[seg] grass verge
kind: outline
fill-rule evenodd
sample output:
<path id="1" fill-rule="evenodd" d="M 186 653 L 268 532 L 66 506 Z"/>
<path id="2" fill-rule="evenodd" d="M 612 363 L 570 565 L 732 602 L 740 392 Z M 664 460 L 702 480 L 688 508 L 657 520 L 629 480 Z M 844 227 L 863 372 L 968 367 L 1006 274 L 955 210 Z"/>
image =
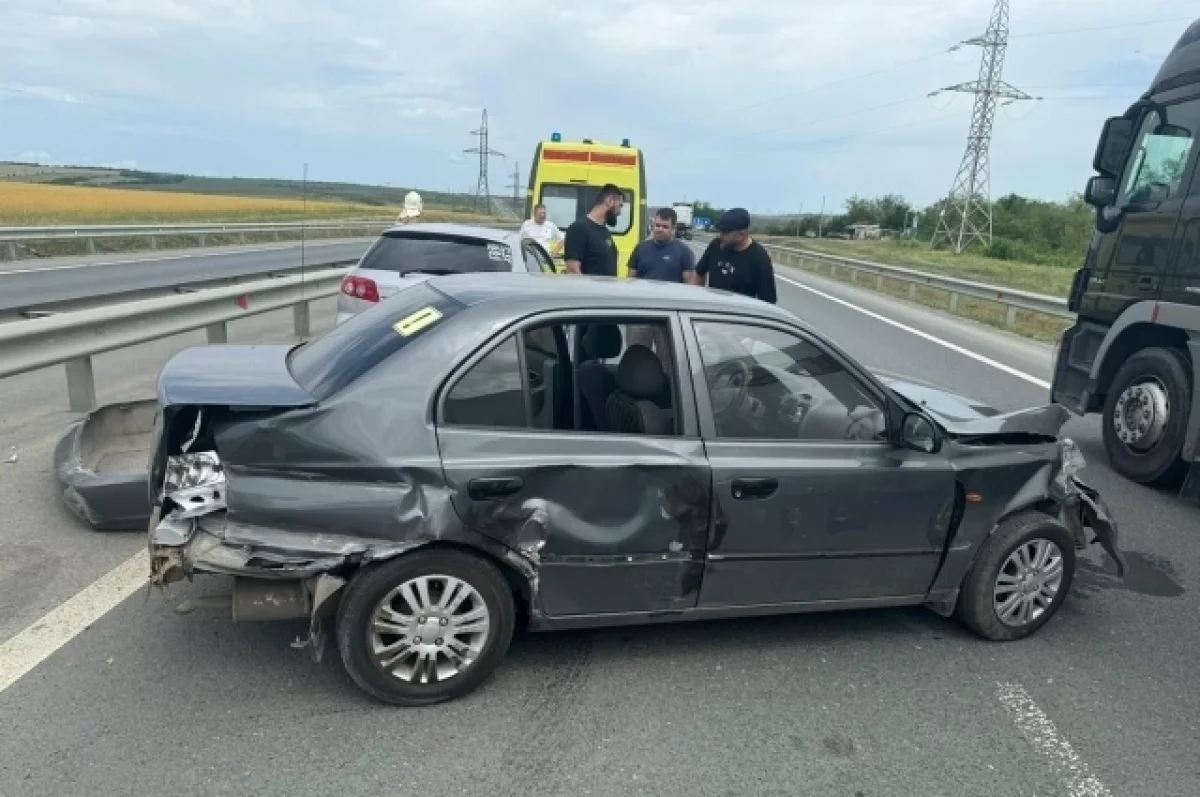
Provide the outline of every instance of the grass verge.
<path id="1" fill-rule="evenodd" d="M 1029 338 L 1049 343 L 1056 343 L 1064 330 L 1070 326 L 1070 321 L 1021 310 L 1017 310 L 1015 324 L 1008 326 L 1005 307 L 999 303 L 959 296 L 955 307 L 951 309 L 949 294 L 942 290 L 884 277 L 878 279 L 873 275 L 861 274 L 856 281 L 852 272 L 840 268 L 831 275 L 829 264 L 811 259 L 799 262 L 776 259 L 780 264 L 867 289 L 962 317 Z M 879 258 L 869 258 L 864 256 L 859 259 L 887 262 Z M 896 263 L 886 263 L 890 265 L 908 265 Z"/>
<path id="2" fill-rule="evenodd" d="M 765 243 L 802 248 L 838 256 L 866 260 L 1041 294 L 1067 297 L 1074 270 L 1018 261 L 999 260 L 968 252 L 959 255 L 929 248 L 927 243 L 896 241 L 840 241 L 787 237 L 771 237 L 760 239 Z"/>

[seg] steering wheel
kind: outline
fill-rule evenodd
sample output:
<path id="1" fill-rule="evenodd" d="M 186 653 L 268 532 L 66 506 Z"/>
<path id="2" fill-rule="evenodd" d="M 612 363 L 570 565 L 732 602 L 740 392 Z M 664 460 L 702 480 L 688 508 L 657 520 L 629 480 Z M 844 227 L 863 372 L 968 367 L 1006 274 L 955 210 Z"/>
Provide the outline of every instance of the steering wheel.
<path id="1" fill-rule="evenodd" d="M 709 386 L 714 415 L 725 415 L 735 413 L 747 399 L 750 383 L 750 369 L 743 360 L 733 359 L 725 362 L 718 366 L 709 378 Z"/>
<path id="2" fill-rule="evenodd" d="M 809 393 L 788 393 L 782 397 L 778 411 L 780 418 L 790 426 L 799 431 L 805 419 L 813 408 L 821 402 Z"/>

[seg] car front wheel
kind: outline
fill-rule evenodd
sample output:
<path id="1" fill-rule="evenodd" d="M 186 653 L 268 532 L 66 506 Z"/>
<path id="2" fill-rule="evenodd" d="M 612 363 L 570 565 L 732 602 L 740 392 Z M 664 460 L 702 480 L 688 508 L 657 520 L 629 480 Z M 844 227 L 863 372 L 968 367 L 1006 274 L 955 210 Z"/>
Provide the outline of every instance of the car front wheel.
<path id="1" fill-rule="evenodd" d="M 352 579 L 340 604 L 337 626 L 338 647 L 346 669 L 358 686 L 378 700 L 402 706 L 425 706 L 453 699 L 473 691 L 494 671 L 506 653 L 513 634 L 516 613 L 512 593 L 502 574 L 489 562 L 469 554 L 443 550 L 428 550 L 405 555 L 380 565 L 365 567 Z"/>
<path id="2" fill-rule="evenodd" d="M 1070 589 L 1075 571 L 1076 555 L 1073 537 L 1067 529 L 1050 516 L 1036 512 L 1026 512 L 1004 520 L 983 546 L 963 583 L 956 612 L 962 622 L 982 637 L 995 641 L 1011 641 L 1029 636 L 1050 620 L 1061 606 Z"/>

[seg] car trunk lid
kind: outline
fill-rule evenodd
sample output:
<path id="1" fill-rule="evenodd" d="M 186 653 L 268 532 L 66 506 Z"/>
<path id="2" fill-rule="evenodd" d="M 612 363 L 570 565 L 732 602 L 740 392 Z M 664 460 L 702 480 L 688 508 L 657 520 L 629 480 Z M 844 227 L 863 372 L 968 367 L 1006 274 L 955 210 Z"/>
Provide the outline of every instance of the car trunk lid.
<path id="1" fill-rule="evenodd" d="M 290 408 L 308 406 L 316 403 L 316 399 L 296 383 L 288 367 L 287 356 L 294 346 L 290 344 L 274 345 L 215 345 L 192 348 L 179 353 L 166 364 L 159 377 L 158 395 L 161 408 L 183 406 L 217 406 L 239 408 Z"/>

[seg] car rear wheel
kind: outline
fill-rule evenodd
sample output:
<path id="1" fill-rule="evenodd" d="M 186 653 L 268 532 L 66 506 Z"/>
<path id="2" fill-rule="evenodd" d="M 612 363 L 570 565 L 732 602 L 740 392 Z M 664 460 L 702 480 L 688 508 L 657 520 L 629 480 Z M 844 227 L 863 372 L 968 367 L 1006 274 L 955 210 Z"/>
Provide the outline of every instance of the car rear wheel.
<path id="1" fill-rule="evenodd" d="M 1150 348 L 1136 353 L 1119 369 L 1108 391 L 1103 413 L 1103 433 L 1105 445 L 1114 469 L 1123 476 L 1137 483 L 1165 487 L 1176 486 L 1186 473 L 1187 465 L 1181 456 L 1190 407 L 1191 373 L 1185 355 L 1172 349 Z"/>
<path id="2" fill-rule="evenodd" d="M 470 554 L 444 550 L 428 550 L 403 556 L 380 565 L 364 568 L 351 580 L 340 606 L 337 627 L 338 648 L 347 671 L 359 687 L 380 701 L 407 706 L 425 706 L 460 697 L 474 690 L 495 670 L 507 651 L 514 630 L 515 608 L 512 592 L 502 574 L 491 563 Z"/>
<path id="3" fill-rule="evenodd" d="M 961 588 L 956 614 L 966 626 L 984 638 L 995 641 L 1011 641 L 1029 636 L 1048 622 L 1061 606 L 1072 584 L 1076 563 L 1076 552 L 1072 534 L 1053 518 L 1039 512 L 1026 512 L 1004 520 L 982 547 Z"/>

